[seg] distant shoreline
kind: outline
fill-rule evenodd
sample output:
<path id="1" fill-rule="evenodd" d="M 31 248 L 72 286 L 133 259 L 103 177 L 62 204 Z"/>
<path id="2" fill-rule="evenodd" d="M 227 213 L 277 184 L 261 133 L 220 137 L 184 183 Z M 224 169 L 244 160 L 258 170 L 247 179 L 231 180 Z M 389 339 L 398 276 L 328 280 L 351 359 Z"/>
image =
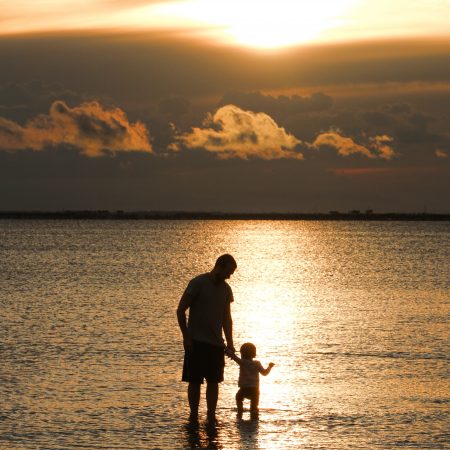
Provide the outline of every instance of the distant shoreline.
<path id="1" fill-rule="evenodd" d="M 157 211 L 138 211 L 134 212 L 101 210 L 97 211 L 91 210 L 81 211 L 0 211 L 0 219 L 43 220 L 306 220 L 329 221 L 450 221 L 450 213 L 380 213 L 355 211 L 346 213 L 342 213 L 335 211 L 328 213 L 248 213 L 204 212 L 175 211 L 171 212 Z"/>

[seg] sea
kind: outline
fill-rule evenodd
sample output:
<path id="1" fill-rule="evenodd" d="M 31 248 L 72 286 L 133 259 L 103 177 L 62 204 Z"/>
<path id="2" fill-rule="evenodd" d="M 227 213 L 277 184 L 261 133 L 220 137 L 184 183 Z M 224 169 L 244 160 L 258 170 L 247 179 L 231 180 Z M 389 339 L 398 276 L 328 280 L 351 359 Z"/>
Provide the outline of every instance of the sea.
<path id="1" fill-rule="evenodd" d="M 450 449 L 449 319 L 450 305 L 450 222 L 304 221 L 168 220 L 1 220 L 0 225 L 0 449 L 250 449 Z M 273 371 L 261 380 L 260 417 L 251 419 L 247 404 L 242 418 L 237 418 L 234 397 L 237 390 L 238 365 L 227 359 L 217 412 L 218 423 L 213 427 L 205 421 L 206 410 L 203 387 L 199 424 L 189 424 L 186 385 L 181 382 L 183 347 L 176 317 L 177 304 L 189 280 L 211 269 L 218 255 L 231 253 L 239 266 L 229 281 L 235 295 L 232 307 L 235 347 L 249 341 L 257 346 L 257 358 L 264 366 L 273 361 Z"/>

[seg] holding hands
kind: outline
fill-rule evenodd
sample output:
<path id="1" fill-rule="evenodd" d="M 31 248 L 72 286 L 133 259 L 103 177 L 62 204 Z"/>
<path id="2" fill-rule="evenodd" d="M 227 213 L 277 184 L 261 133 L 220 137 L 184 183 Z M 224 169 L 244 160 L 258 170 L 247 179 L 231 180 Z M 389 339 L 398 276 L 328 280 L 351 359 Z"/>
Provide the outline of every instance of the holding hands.
<path id="1" fill-rule="evenodd" d="M 225 351 L 226 353 L 229 352 L 234 353 L 232 354 L 236 353 L 236 350 L 233 343 L 231 342 L 232 343 L 227 343 Z"/>
<path id="2" fill-rule="evenodd" d="M 224 351 L 226 356 L 230 357 L 230 358 L 235 355 L 236 351 L 234 348 L 235 347 L 231 347 L 227 346 Z"/>

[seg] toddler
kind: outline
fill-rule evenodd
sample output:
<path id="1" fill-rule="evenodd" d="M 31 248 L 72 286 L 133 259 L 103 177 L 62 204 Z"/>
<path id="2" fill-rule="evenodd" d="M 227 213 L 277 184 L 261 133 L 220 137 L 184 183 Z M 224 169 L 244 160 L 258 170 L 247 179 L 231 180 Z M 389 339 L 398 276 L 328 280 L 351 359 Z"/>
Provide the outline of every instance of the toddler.
<path id="1" fill-rule="evenodd" d="M 251 343 L 246 343 L 241 346 L 240 350 L 241 358 L 231 351 L 227 351 L 226 354 L 240 366 L 239 378 L 238 383 L 239 389 L 236 395 L 236 400 L 238 416 L 241 417 L 243 412 L 243 400 L 246 398 L 250 400 L 250 407 L 251 417 L 258 417 L 259 391 L 259 375 L 260 373 L 265 376 L 269 374 L 274 364 L 272 363 L 265 369 L 260 362 L 254 359 L 256 356 L 256 347 Z"/>

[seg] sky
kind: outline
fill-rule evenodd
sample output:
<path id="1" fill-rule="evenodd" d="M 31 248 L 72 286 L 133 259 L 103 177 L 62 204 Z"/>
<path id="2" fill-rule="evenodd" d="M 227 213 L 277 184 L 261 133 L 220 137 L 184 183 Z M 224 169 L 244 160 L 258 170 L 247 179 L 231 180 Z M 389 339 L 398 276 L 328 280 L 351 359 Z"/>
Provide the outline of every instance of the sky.
<path id="1" fill-rule="evenodd" d="M 61 210 L 88 209 L 280 212 L 322 212 L 372 209 L 377 212 L 450 212 L 450 0 L 317 0 L 313 1 L 126 0 L 17 0 L 13 2 L 0 1 L 0 210 Z"/>

